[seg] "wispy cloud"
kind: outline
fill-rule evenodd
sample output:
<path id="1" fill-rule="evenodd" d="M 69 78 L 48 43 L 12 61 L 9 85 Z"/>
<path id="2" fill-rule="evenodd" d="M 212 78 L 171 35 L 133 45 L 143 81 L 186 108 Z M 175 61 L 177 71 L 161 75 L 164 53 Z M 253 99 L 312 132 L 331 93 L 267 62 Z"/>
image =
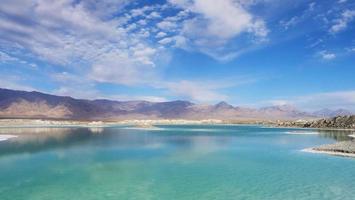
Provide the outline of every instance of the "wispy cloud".
<path id="1" fill-rule="evenodd" d="M 291 18 L 285 21 L 285 20 L 280 21 L 280 24 L 285 30 L 290 29 L 288 28 L 295 26 L 298 22 L 299 24 L 300 18 L 297 16 L 295 16 Z"/>
<path id="2" fill-rule="evenodd" d="M 229 97 L 223 92 L 223 90 L 232 88 L 236 88 L 242 85 L 251 84 L 256 82 L 260 80 L 260 77 L 240 76 L 234 76 L 229 77 L 225 77 L 221 80 L 189 80 L 167 81 L 163 81 L 157 82 L 152 86 L 158 88 L 165 90 L 171 96 L 177 97 L 177 98 L 190 100 L 195 102 L 206 103 L 213 103 L 221 101 L 228 101 Z"/>
<path id="3" fill-rule="evenodd" d="M 51 75 L 49 80 L 55 83 L 53 93 L 63 95 L 71 95 L 82 98 L 110 97 L 102 94 L 96 86 L 105 83 L 129 87 L 143 86 L 153 90 L 158 89 L 168 94 L 174 98 L 184 98 L 200 102 L 210 102 L 229 99 L 223 90 L 237 86 L 240 79 L 231 77 L 233 84 L 226 84 L 216 80 L 206 79 L 197 81 L 192 78 L 181 77 L 171 80 L 162 71 L 169 66 L 169 60 L 173 51 L 177 49 L 202 53 L 219 61 L 230 61 L 241 55 L 259 48 L 270 40 L 277 39 L 273 37 L 274 28 L 268 21 L 263 11 L 257 12 L 257 8 L 269 5 L 278 9 L 289 7 L 290 3 L 297 4 L 290 0 L 284 1 L 246 0 L 220 0 L 217 5 L 216 0 L 170 0 L 158 3 L 139 3 L 126 0 L 102 1 L 90 0 L 86 1 L 76 0 L 63 0 L 59 1 L 49 0 L 2 0 L 0 7 L 0 62 L 8 63 L 16 62 L 28 65 L 36 65 L 30 61 L 34 60 L 45 63 L 52 67 L 47 73 Z M 346 29 L 355 17 L 355 11 L 345 7 L 346 2 L 342 0 L 342 7 L 325 13 L 320 4 L 306 3 L 307 12 L 303 12 L 298 15 L 285 17 L 282 26 L 287 29 L 301 25 L 316 15 L 328 22 L 321 28 L 328 37 L 330 33 L 337 33 Z M 315 53 L 320 59 L 337 61 L 341 56 L 341 52 L 321 51 Z M 20 89 L 20 84 L 24 80 L 7 79 L 1 81 L 0 86 Z M 314 37 L 318 39 L 312 46 L 326 49 L 327 38 Z M 143 96 L 121 95 L 122 98 L 133 99 L 140 97 L 147 99 L 164 100 L 159 96 Z M 30 59 L 22 60 L 24 52 Z M 281 21 L 276 16 L 275 21 Z M 276 4 L 283 4 L 279 8 Z M 315 32 L 313 28 L 309 32 Z M 37 68 L 45 67 L 38 65 Z"/>
<path id="4" fill-rule="evenodd" d="M 10 75 L 12 76 L 1 77 L 0 82 L 0 88 L 4 88 L 18 90 L 30 91 L 34 91 L 35 89 L 32 87 L 25 84 L 24 85 L 24 80 L 20 76 L 14 75 Z"/>
<path id="5" fill-rule="evenodd" d="M 348 25 L 355 17 L 355 10 L 346 10 L 342 12 L 340 17 L 334 20 L 334 24 L 331 27 L 329 31 L 334 34 L 346 29 Z"/>
<path id="6" fill-rule="evenodd" d="M 57 95 L 65 96 L 69 96 L 77 98 L 88 99 L 96 99 L 102 96 L 101 92 L 95 88 L 95 83 L 85 77 L 66 72 L 63 72 L 59 73 L 55 73 L 51 75 L 52 80 L 60 86 L 56 89 L 50 92 L 51 93 Z"/>
<path id="7" fill-rule="evenodd" d="M 3 36 L 0 41 L 10 47 L 25 49 L 32 53 L 34 57 L 65 67 L 71 67 L 82 68 L 82 73 L 90 72 L 92 78 L 99 81 L 110 80 L 123 84 L 130 84 L 136 80 L 141 78 L 137 71 L 154 66 L 154 58 L 158 53 L 159 49 L 147 42 L 144 27 L 139 30 L 131 30 L 127 23 L 129 17 L 123 16 L 115 16 L 117 9 L 121 9 L 127 1 L 118 1 L 114 3 L 115 9 L 100 10 L 111 6 L 112 2 L 76 1 L 67 0 L 61 1 L 54 1 L 46 0 L 37 2 L 29 1 L 10 1 L 2 2 L 1 11 L 5 17 L 0 17 L 0 31 Z"/>
<path id="8" fill-rule="evenodd" d="M 54 1 L 50 0 L 38 1 L 31 1 L 5 0 L 0 8 L 2 14 L 0 18 L 0 32 L 2 36 L 0 42 L 9 47 L 25 50 L 31 53 L 34 57 L 65 68 L 76 68 L 77 73 L 84 74 L 89 79 L 99 82 L 107 82 L 126 85 L 143 84 L 149 80 L 157 80 L 157 64 L 167 56 L 169 48 L 188 48 L 203 52 L 217 59 L 232 59 L 235 55 L 239 55 L 244 50 L 238 50 L 238 54 L 229 50 L 222 50 L 227 42 L 243 33 L 247 33 L 258 38 L 265 38 L 269 33 L 263 20 L 256 17 L 245 9 L 244 4 L 229 0 L 222 0 L 216 5 L 214 1 L 172 1 L 166 4 L 156 4 L 128 10 L 124 7 L 130 2 L 125 0 L 100 2 L 94 1 L 76 1 L 72 0 Z M 117 15 L 118 11 L 130 11 L 123 14 Z M 177 11 L 176 15 L 171 15 L 169 11 Z"/>
<path id="9" fill-rule="evenodd" d="M 15 57 L 11 56 L 8 54 L 4 52 L 0 51 L 0 62 L 6 62 L 19 61 L 19 59 Z"/>
<path id="10" fill-rule="evenodd" d="M 326 108 L 333 109 L 345 108 L 350 110 L 355 111 L 355 90 L 350 90 L 348 91 L 340 91 L 321 93 L 317 93 L 309 95 L 293 97 L 291 98 L 276 99 L 268 101 L 267 102 L 274 105 L 285 105 L 287 104 L 296 106 L 302 109 L 315 110 Z"/>
<path id="11" fill-rule="evenodd" d="M 254 37 L 254 39 L 245 39 L 250 46 L 254 45 L 256 41 L 265 41 L 269 31 L 264 21 L 245 9 L 246 5 L 238 1 L 228 0 L 222 0 L 217 4 L 212 0 L 196 0 L 190 1 L 170 0 L 170 3 L 186 11 L 193 16 L 182 22 L 182 30 L 178 33 L 187 40 L 188 46 L 181 46 L 181 48 L 186 48 L 200 51 L 220 60 L 229 60 L 235 57 L 233 56 L 225 56 L 225 54 L 234 55 L 239 55 L 239 52 L 244 51 L 245 46 L 235 45 L 232 47 L 226 43 L 229 42 L 242 34 L 248 34 Z"/>
<path id="12" fill-rule="evenodd" d="M 17 57 L 11 55 L 5 52 L 0 51 L 0 63 L 10 64 L 12 63 L 28 66 L 34 68 L 32 69 L 37 69 L 37 64 L 33 63 L 23 59 L 21 59 Z"/>
<path id="13" fill-rule="evenodd" d="M 108 98 L 113 100 L 124 101 L 141 101 L 158 102 L 165 102 L 170 100 L 165 97 L 157 96 L 150 96 L 132 95 L 113 95 L 109 96 L 103 96 L 103 98 Z"/>
<path id="14" fill-rule="evenodd" d="M 182 97 L 182 98 L 191 100 L 199 102 L 213 102 L 217 101 L 226 100 L 227 96 L 219 92 L 218 89 L 224 88 L 222 86 L 215 83 L 209 84 L 204 83 L 200 82 L 184 81 L 180 81 L 178 82 L 172 82 L 164 83 L 164 86 L 171 94 Z"/>
<path id="15" fill-rule="evenodd" d="M 318 53 L 321 57 L 322 59 L 327 60 L 332 60 L 336 58 L 336 54 L 335 53 L 331 53 L 327 51 L 323 51 L 325 50 L 321 51 Z"/>

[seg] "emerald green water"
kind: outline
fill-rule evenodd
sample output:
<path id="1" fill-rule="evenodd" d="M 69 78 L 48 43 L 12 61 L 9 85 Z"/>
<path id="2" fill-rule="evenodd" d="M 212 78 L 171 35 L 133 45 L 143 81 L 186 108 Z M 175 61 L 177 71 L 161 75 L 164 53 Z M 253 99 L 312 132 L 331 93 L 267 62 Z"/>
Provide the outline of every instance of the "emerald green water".
<path id="1" fill-rule="evenodd" d="M 323 132 L 313 135 L 289 134 L 294 129 L 278 129 L 253 126 L 205 126 L 159 126 L 159 130 L 141 130 L 122 127 L 98 128 L 93 129 L 83 128 L 14 128 L 0 129 L 0 134 L 18 135 L 19 137 L 0 142 L 0 200 L 51 200 L 55 199 L 66 200 L 97 200 L 102 199 L 111 200 L 140 199 L 169 200 L 179 199 L 194 200 L 198 199 L 207 200 L 237 200 L 241 199 L 270 200 L 304 199 L 317 200 L 355 200 L 355 159 L 300 152 L 301 149 L 327 143 L 332 143 L 336 140 L 349 140 L 344 132 Z"/>

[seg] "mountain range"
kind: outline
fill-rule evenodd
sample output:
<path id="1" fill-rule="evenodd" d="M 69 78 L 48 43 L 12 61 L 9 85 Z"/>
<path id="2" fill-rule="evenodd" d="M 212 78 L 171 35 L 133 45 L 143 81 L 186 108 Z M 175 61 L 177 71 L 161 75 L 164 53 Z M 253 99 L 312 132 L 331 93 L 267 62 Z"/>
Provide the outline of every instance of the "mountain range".
<path id="1" fill-rule="evenodd" d="M 182 100 L 163 102 L 135 101 L 118 101 L 103 99 L 94 100 L 78 99 L 66 96 L 57 96 L 34 91 L 30 92 L 5 89 L 0 89 L 0 118 L 31 118 L 54 119 L 96 120 L 112 120 L 135 119 L 224 119 L 229 120 L 268 119 L 272 120 L 281 119 L 305 119 L 314 118 L 333 117 L 339 115 L 349 115 L 352 113 L 343 109 L 335 110 L 325 109 L 310 113 L 299 110 L 294 107 L 286 105 L 257 108 L 252 108 L 233 106 L 225 102 L 221 102 L 217 104 L 213 105 L 198 104 L 187 101 L 180 101 Z"/>

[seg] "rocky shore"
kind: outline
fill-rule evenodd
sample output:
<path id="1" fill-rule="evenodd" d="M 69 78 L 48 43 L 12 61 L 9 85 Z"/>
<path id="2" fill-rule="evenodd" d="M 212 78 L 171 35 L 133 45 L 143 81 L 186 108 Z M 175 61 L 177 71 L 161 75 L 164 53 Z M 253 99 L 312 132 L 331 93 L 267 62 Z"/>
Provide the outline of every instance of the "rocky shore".
<path id="1" fill-rule="evenodd" d="M 328 129 L 355 129 L 355 115 L 347 115 L 343 116 L 339 116 L 327 119 L 309 120 L 286 121 L 281 121 L 276 124 L 276 126 L 283 127 L 294 127 L 307 128 Z"/>
<path id="2" fill-rule="evenodd" d="M 338 142 L 334 144 L 321 145 L 321 146 L 316 147 L 308 149 L 306 149 L 303 151 L 314 153 L 321 153 L 333 155 L 344 156 L 351 157 L 355 157 L 355 141 L 353 140 L 351 141 L 346 141 Z"/>
<path id="3" fill-rule="evenodd" d="M 339 116 L 327 119 L 310 120 L 310 121 L 306 120 L 288 121 L 280 121 L 274 126 L 281 127 L 286 127 L 307 128 L 337 130 L 345 130 L 349 131 L 348 138 L 355 138 L 355 135 L 351 131 L 355 130 L 355 115 L 346 115 L 344 116 Z M 352 140 L 338 142 L 333 144 L 329 144 L 311 148 L 305 149 L 302 151 L 313 153 L 320 153 L 339 156 L 355 157 L 355 139 L 350 139 Z"/>

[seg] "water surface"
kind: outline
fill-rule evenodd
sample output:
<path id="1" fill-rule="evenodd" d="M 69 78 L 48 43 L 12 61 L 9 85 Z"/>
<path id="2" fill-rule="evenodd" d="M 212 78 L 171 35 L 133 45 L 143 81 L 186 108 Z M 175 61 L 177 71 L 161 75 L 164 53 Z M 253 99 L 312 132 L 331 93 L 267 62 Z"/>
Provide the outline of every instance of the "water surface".
<path id="1" fill-rule="evenodd" d="M 353 200 L 355 196 L 355 159 L 300 152 L 301 149 L 342 140 L 349 140 L 348 133 L 335 131 L 316 134 L 302 134 L 305 130 L 266 128 L 255 126 L 195 126 L 161 126 L 154 130 L 135 129 L 123 127 L 91 128 L 0 128 L 0 134 L 19 136 L 5 141 L 0 141 L 0 200 L 11 200 L 74 199 L 79 200 L 116 199 L 149 199 L 226 200 L 230 199 L 285 200 L 290 199 Z M 298 134 L 289 134 L 295 131 L 303 131 Z"/>

